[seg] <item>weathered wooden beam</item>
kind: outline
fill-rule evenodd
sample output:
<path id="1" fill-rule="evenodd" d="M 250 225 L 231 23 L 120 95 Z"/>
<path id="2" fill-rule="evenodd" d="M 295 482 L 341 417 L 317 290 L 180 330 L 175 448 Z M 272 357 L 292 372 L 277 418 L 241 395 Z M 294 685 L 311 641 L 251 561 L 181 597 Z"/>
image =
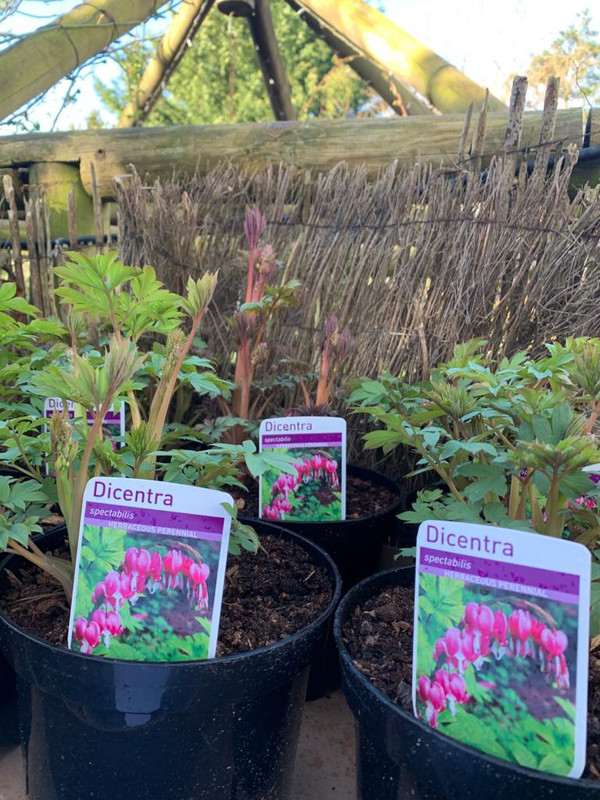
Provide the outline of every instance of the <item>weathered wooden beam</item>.
<path id="1" fill-rule="evenodd" d="M 96 0 L 83 3 L 50 24 L 35 31 L 0 53 L 0 120 L 5 118 L 107 47 L 125 33 L 143 21 L 164 4 L 164 0 Z"/>
<path id="2" fill-rule="evenodd" d="M 0 138 L 0 167 L 21 167 L 34 162 L 71 161 L 80 164 L 82 182 L 88 194 L 92 193 L 91 164 L 95 166 L 100 194 L 107 200 L 115 195 L 114 177 L 131 173 L 132 164 L 142 176 L 147 175 L 151 178 L 172 176 L 173 171 L 206 171 L 224 161 L 256 168 L 281 162 L 316 171 L 326 171 L 344 160 L 352 165 L 365 164 L 372 175 L 395 160 L 409 167 L 416 162 L 435 165 L 452 165 L 464 127 L 464 114 L 441 116 L 296 122 L 249 123 L 243 124 L 77 131 L 58 133 L 27 134 Z M 581 147 L 583 126 L 581 109 L 566 109 L 558 111 L 554 139 L 558 147 L 572 142 Z M 506 113 L 488 113 L 483 160 L 503 152 L 508 118 Z M 521 148 L 538 147 L 542 112 L 526 112 L 524 116 Z M 478 115 L 473 114 L 475 128 Z"/>
<path id="3" fill-rule="evenodd" d="M 338 57 L 344 60 L 354 72 L 362 78 L 390 107 L 394 112 L 401 116 L 422 114 L 429 115 L 433 113 L 431 106 L 421 100 L 412 92 L 394 75 L 385 67 L 361 53 L 357 46 L 341 35 L 333 28 L 325 24 L 317 17 L 308 13 L 296 3 L 288 1 L 301 14 L 303 19 L 319 38 L 323 39 Z"/>
<path id="4" fill-rule="evenodd" d="M 298 118 L 292 102 L 291 93 L 284 62 L 277 42 L 268 0 L 255 0 L 255 11 L 247 18 L 254 43 L 257 56 L 275 119 L 292 121 Z"/>
<path id="5" fill-rule="evenodd" d="M 443 113 L 465 112 L 471 100 L 479 105 L 484 99 L 485 89 L 474 82 L 440 56 L 396 25 L 383 14 L 362 0 L 285 0 L 294 8 L 305 12 L 308 23 L 331 31 L 334 36 L 345 39 L 348 45 L 406 86 L 415 90 Z M 506 107 L 500 100 L 490 95 L 488 103 L 490 111 L 500 111 Z"/>

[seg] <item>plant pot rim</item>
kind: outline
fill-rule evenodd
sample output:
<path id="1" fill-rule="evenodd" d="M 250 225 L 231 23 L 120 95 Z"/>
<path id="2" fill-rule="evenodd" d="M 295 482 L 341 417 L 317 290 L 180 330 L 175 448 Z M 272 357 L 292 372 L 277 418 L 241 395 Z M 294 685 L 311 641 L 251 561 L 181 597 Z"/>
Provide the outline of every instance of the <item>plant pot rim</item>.
<path id="1" fill-rule="evenodd" d="M 3 609 L 0 609 L 0 654 L 3 653 L 2 640 L 3 636 L 1 628 L 3 626 L 49 653 L 58 651 L 63 654 L 87 663 L 93 662 L 111 667 L 117 667 L 122 670 L 139 668 L 150 669 L 155 671 L 176 669 L 182 672 L 196 668 L 200 665 L 212 665 L 216 663 L 228 663 L 233 664 L 247 658 L 251 655 L 260 655 L 267 652 L 271 653 L 299 639 L 320 625 L 336 606 L 339 602 L 341 595 L 341 580 L 338 568 L 332 558 L 319 546 L 299 534 L 289 530 L 284 526 L 260 520 L 255 520 L 270 531 L 264 531 L 276 534 L 282 532 L 303 546 L 309 551 L 316 551 L 327 564 L 332 583 L 332 596 L 326 607 L 309 624 L 298 631 L 275 642 L 254 649 L 208 659 L 183 660 L 179 661 L 142 661 L 119 659 L 82 653 L 47 641 L 26 631 L 14 622 Z M 19 556 L 10 555 L 0 561 L 0 570 L 5 568 L 8 561 Z M 56 534 L 62 526 L 58 526 L 50 532 Z"/>
<path id="2" fill-rule="evenodd" d="M 468 759 L 478 758 L 490 763 L 498 770 L 506 770 L 520 774 L 530 780 L 534 779 L 548 785 L 549 792 L 555 792 L 557 785 L 591 792 L 600 793 L 600 781 L 581 778 L 571 778 L 531 769 L 498 758 L 456 740 L 431 727 L 411 714 L 403 710 L 382 691 L 373 685 L 369 679 L 356 667 L 343 639 L 343 626 L 356 602 L 356 597 L 366 590 L 366 597 L 371 597 L 388 584 L 386 579 L 403 574 L 414 573 L 414 566 L 407 566 L 381 571 L 365 579 L 350 589 L 342 599 L 335 613 L 333 630 L 342 666 L 343 680 L 346 684 L 345 670 L 350 671 L 373 698 L 375 702 L 382 705 L 388 712 L 397 715 L 413 728 L 416 737 L 428 735 L 435 738 L 438 742 L 458 751 Z"/>

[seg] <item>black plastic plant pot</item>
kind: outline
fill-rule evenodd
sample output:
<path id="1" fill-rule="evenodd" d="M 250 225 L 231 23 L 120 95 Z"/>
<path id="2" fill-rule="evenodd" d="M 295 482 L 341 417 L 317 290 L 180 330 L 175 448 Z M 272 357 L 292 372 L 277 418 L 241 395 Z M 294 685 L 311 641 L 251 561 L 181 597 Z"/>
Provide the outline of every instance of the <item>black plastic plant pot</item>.
<path id="1" fill-rule="evenodd" d="M 202 661 L 167 663 L 141 663 L 90 656 L 51 645 L 17 628 L 6 616 L 0 614 L 0 645 L 19 676 L 19 701 L 29 800 L 105 800 L 109 798 L 142 798 L 152 800 L 284 800 L 288 797 L 310 662 L 321 645 L 340 594 L 340 578 L 334 563 L 320 548 L 279 527 L 260 522 L 256 529 L 293 539 L 310 553 L 316 565 L 324 567 L 332 582 L 333 596 L 326 610 L 305 629 L 277 643 L 245 653 Z"/>
<path id="2" fill-rule="evenodd" d="M 286 521 L 281 523 L 289 529 L 322 547 L 334 560 L 340 571 L 344 592 L 363 579 L 378 571 L 382 546 L 391 529 L 400 526 L 396 516 L 404 506 L 404 497 L 400 486 L 391 479 L 367 468 L 347 464 L 347 477 L 354 476 L 369 482 L 375 486 L 384 488 L 396 495 L 397 500 L 386 509 L 360 518 L 341 521 L 311 522 Z M 318 654 L 312 668 L 307 695 L 308 700 L 317 699 L 339 687 L 340 681 L 339 666 L 331 626 L 326 645 Z"/>
<path id="3" fill-rule="evenodd" d="M 488 797 L 500 800 L 592 800 L 600 798 L 600 782 L 563 778 L 513 765 L 458 742 L 435 730 L 401 709 L 373 685 L 355 666 L 342 638 L 343 628 L 357 606 L 362 606 L 367 599 L 392 586 L 414 586 L 414 568 L 407 567 L 379 573 L 357 585 L 344 597 L 335 616 L 334 633 L 340 657 L 344 690 L 347 701 L 356 719 L 357 753 L 357 800 L 478 800 Z"/>
<path id="4" fill-rule="evenodd" d="M 0 655 L 0 747 L 6 747 L 15 745 L 19 743 L 18 728 L 16 686 L 16 676 L 14 671 L 3 657 Z"/>
<path id="5" fill-rule="evenodd" d="M 306 538 L 323 548 L 335 561 L 340 571 L 345 592 L 358 582 L 378 571 L 382 543 L 392 527 L 397 527 L 396 515 L 404 508 L 404 497 L 401 487 L 395 481 L 372 470 L 354 465 L 347 465 L 347 477 L 353 476 L 369 482 L 374 486 L 391 491 L 398 499 L 386 509 L 357 519 L 347 519 L 343 521 L 311 522 L 286 521 L 282 523 L 285 527 Z"/>

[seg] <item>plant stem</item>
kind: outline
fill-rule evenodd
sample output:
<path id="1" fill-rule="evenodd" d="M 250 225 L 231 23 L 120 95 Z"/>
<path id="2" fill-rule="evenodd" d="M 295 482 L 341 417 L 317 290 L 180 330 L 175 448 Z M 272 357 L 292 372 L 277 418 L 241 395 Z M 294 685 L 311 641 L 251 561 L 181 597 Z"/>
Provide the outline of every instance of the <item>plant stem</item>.
<path id="1" fill-rule="evenodd" d="M 10 544 L 5 550 L 6 553 L 20 556 L 42 569 L 56 579 L 62 586 L 69 602 L 71 601 L 73 585 L 73 574 L 71 566 L 66 561 L 64 567 L 59 563 L 62 559 L 51 558 L 42 554 L 34 553 L 19 543 L 11 539 Z"/>

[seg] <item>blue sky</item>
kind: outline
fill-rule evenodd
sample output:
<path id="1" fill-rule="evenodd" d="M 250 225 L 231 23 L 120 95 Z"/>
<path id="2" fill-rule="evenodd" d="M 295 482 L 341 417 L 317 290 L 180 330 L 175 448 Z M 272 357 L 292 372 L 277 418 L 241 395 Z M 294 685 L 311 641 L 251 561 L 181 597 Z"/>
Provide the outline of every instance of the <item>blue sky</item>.
<path id="1" fill-rule="evenodd" d="M 562 29 L 576 22 L 576 14 L 594 5 L 588 0 L 573 0 L 566 6 L 553 0 L 505 0 L 502 4 L 488 0 L 461 0 L 460 4 L 438 0 L 381 0 L 380 5 L 394 22 L 452 63 L 481 85 L 488 86 L 494 94 L 500 95 L 509 74 L 522 72 L 528 65 L 531 55 L 548 47 Z M 49 3 L 38 0 L 24 0 L 20 7 L 26 13 L 12 19 L 13 31 L 22 34 L 50 21 L 54 16 L 78 4 L 79 0 L 53 0 Z M 87 116 L 99 103 L 93 91 L 92 79 L 89 75 L 82 83 L 77 101 L 61 114 L 57 128 L 84 127 Z M 60 104 L 61 92 L 55 91 L 49 95 L 35 116 L 43 131 L 52 127 Z M 109 62 L 95 67 L 95 75 L 109 82 L 115 74 L 115 66 Z M 592 15 L 596 27 L 600 27 L 600 11 Z"/>

